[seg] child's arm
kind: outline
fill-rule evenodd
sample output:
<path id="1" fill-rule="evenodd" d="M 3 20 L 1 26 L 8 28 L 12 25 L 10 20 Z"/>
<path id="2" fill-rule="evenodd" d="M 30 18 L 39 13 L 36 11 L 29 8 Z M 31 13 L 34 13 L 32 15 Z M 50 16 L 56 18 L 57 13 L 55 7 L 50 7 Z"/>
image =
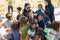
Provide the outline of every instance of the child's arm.
<path id="1" fill-rule="evenodd" d="M 20 40 L 22 40 L 22 34 L 20 34 Z"/>
<path id="2" fill-rule="evenodd" d="M 57 35 L 57 32 L 55 31 L 49 33 L 52 35 Z"/>
<path id="3" fill-rule="evenodd" d="M 25 40 L 29 40 L 29 36 L 28 33 Z"/>

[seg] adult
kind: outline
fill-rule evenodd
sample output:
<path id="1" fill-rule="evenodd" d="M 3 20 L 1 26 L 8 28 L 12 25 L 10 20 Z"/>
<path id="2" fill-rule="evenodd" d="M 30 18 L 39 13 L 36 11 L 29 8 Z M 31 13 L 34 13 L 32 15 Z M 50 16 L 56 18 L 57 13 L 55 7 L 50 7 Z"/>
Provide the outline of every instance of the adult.
<path id="1" fill-rule="evenodd" d="M 29 3 L 25 3 L 24 9 L 23 10 L 23 14 L 25 17 L 29 17 L 29 14 L 31 10 L 30 8 L 30 4 Z"/>
<path id="2" fill-rule="evenodd" d="M 54 16 L 54 6 L 52 5 L 51 0 L 45 0 L 45 11 L 48 12 L 49 16 L 51 20 L 52 23 L 55 19 Z"/>
<path id="3" fill-rule="evenodd" d="M 7 0 L 8 2 L 8 12 L 10 12 L 10 8 L 13 13 L 13 0 Z"/>

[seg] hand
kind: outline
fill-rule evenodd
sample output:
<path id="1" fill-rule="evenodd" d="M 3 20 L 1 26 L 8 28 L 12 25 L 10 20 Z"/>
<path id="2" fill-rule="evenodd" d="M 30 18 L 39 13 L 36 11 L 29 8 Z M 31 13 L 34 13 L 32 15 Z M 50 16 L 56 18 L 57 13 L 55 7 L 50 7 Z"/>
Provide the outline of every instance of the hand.
<path id="1" fill-rule="evenodd" d="M 6 32 L 10 31 L 10 28 L 6 28 Z"/>

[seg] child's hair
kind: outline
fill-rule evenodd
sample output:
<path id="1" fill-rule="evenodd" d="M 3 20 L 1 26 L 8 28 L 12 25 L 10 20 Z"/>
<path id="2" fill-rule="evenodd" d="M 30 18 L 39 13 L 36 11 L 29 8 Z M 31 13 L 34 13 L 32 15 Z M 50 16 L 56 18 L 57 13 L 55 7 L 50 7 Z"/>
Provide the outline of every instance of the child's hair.
<path id="1" fill-rule="evenodd" d="M 46 28 L 52 28 L 52 25 L 48 23 L 46 24 Z"/>
<path id="2" fill-rule="evenodd" d="M 29 21 L 30 25 L 36 24 L 35 20 L 33 18 L 29 18 Z"/>
<path id="3" fill-rule="evenodd" d="M 23 16 L 19 19 L 20 24 L 21 23 L 27 23 L 27 17 Z"/>
<path id="4" fill-rule="evenodd" d="M 60 23 L 56 21 L 52 24 L 52 26 L 55 31 L 59 31 L 60 25 Z"/>
<path id="5" fill-rule="evenodd" d="M 20 23 L 18 22 L 14 22 L 16 23 L 12 23 L 11 28 L 13 30 L 18 30 L 20 26 Z"/>
<path id="6" fill-rule="evenodd" d="M 42 15 L 44 18 L 44 14 L 42 13 L 40 13 L 36 16 L 39 17 L 37 16 Z"/>
<path id="7" fill-rule="evenodd" d="M 10 19 L 10 15 L 9 17 L 8 15 L 13 13 L 7 13 L 6 16 L 7 19 Z"/>
<path id="8" fill-rule="evenodd" d="M 17 7 L 17 10 L 21 11 L 22 8 L 21 7 Z"/>
<path id="9" fill-rule="evenodd" d="M 36 35 L 42 39 L 42 40 L 46 40 L 45 34 L 46 36 L 47 34 L 39 27 L 37 27 L 36 31 Z"/>

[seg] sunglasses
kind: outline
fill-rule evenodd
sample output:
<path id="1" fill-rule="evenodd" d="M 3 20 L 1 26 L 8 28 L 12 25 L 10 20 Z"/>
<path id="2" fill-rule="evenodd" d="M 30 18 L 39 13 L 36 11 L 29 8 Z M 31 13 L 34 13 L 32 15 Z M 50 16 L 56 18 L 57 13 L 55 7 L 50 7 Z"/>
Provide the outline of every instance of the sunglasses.
<path id="1" fill-rule="evenodd" d="M 30 9 L 30 7 L 27 7 L 27 9 Z"/>

